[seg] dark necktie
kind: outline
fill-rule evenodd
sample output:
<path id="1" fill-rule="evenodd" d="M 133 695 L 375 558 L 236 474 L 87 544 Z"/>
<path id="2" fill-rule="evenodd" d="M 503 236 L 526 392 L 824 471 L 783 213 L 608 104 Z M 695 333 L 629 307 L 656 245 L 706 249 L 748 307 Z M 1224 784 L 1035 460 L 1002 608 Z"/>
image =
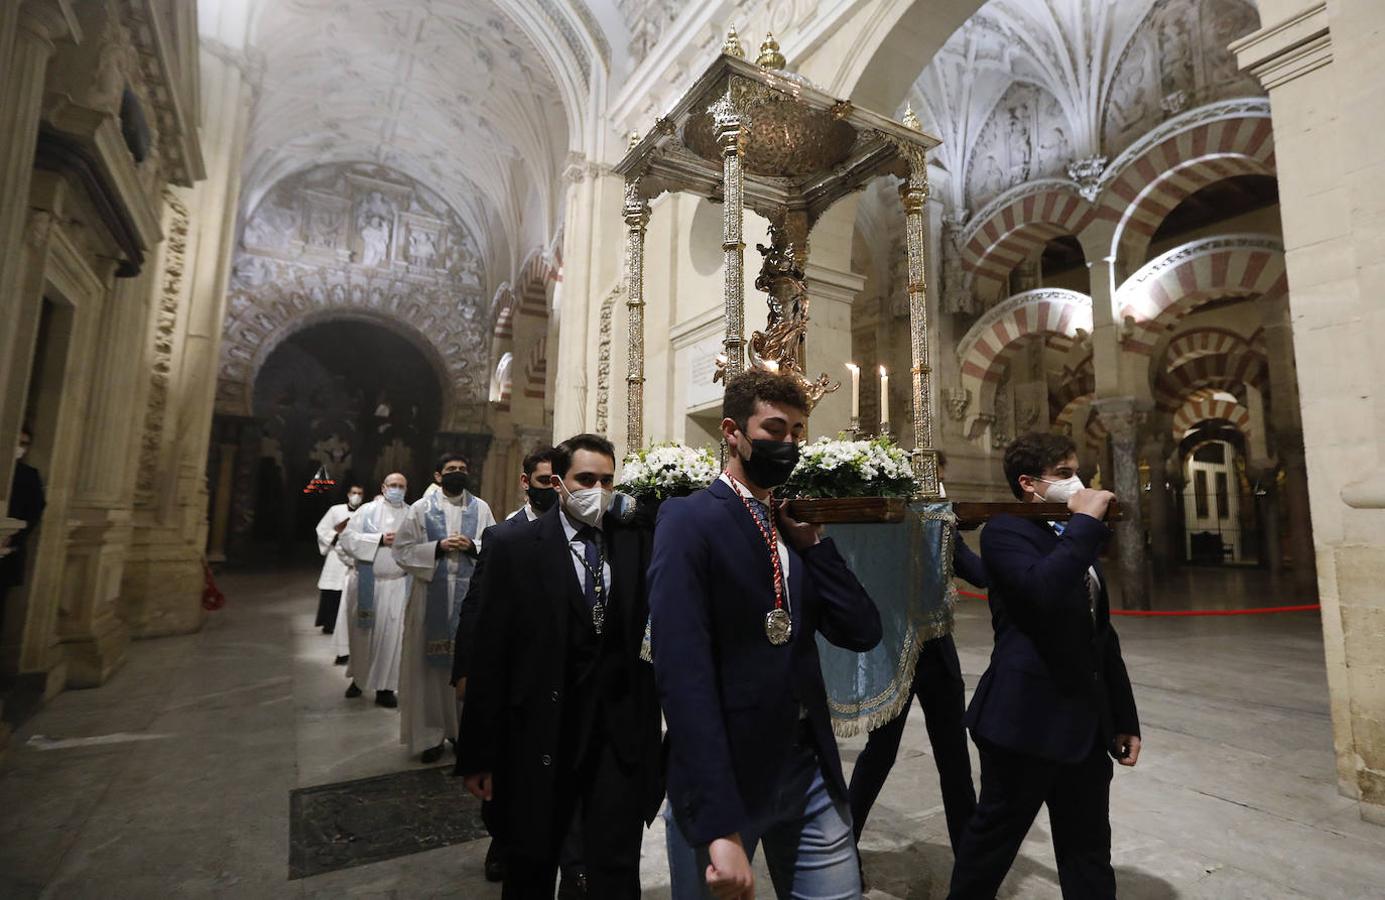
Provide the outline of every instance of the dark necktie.
<path id="1" fill-rule="evenodd" d="M 604 590 L 604 581 L 603 564 L 600 547 L 600 533 L 592 526 L 583 526 L 577 533 L 577 538 L 583 543 L 585 564 L 584 591 L 586 602 L 589 607 L 595 607 L 600 599 L 596 578 L 602 579 L 602 586 Z"/>
<path id="2" fill-rule="evenodd" d="M 768 508 L 765 504 L 757 499 L 746 497 L 747 504 L 752 514 L 765 534 L 771 533 L 771 520 Z"/>

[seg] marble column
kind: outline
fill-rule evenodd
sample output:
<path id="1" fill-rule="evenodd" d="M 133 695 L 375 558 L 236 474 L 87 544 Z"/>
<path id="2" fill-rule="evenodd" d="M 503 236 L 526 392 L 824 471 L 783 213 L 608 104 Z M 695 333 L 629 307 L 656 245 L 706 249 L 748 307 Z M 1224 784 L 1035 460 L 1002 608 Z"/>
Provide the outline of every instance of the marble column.
<path id="1" fill-rule="evenodd" d="M 1142 450 L 1142 455 L 1148 465 L 1150 490 L 1145 494 L 1148 500 L 1150 547 L 1150 559 L 1153 574 L 1156 579 L 1168 573 L 1171 569 L 1175 551 L 1171 527 L 1171 507 L 1166 466 L 1168 449 L 1162 435 L 1158 433 L 1163 424 L 1161 419 L 1152 426 L 1155 433 L 1147 439 Z"/>
<path id="2" fill-rule="evenodd" d="M 1118 576 L 1122 591 L 1122 607 L 1128 609 L 1151 609 L 1147 578 L 1148 570 L 1144 528 L 1140 507 L 1141 485 L 1138 464 L 1139 421 L 1141 414 L 1134 399 L 1129 397 L 1098 399 L 1095 405 L 1108 432 L 1112 464 L 1110 489 L 1120 498 L 1123 518 L 1114 525 L 1119 556 Z"/>

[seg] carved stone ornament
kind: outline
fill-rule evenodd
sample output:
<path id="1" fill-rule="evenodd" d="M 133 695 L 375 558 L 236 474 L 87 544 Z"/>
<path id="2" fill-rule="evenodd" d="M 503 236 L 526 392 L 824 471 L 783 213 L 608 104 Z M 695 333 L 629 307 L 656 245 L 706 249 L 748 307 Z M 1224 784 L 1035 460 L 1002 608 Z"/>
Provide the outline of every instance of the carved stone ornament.
<path id="1" fill-rule="evenodd" d="M 941 392 L 945 410 L 951 420 L 961 422 L 965 420 L 967 410 L 972 402 L 972 394 L 971 390 L 964 388 L 955 389 L 943 388 Z"/>
<path id="2" fill-rule="evenodd" d="M 1074 160 L 1067 165 L 1066 170 L 1068 177 L 1078 185 L 1078 191 L 1083 198 L 1090 202 L 1094 201 L 1100 190 L 1103 174 L 1106 170 L 1108 159 L 1103 156 L 1094 156 L 1086 158 Z"/>

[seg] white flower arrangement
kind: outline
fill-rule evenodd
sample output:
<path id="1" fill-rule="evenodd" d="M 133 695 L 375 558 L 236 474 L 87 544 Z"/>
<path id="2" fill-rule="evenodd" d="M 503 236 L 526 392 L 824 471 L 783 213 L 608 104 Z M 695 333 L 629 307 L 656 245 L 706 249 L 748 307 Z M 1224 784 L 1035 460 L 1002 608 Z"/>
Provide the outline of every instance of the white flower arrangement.
<path id="1" fill-rule="evenodd" d="M 888 439 L 862 440 L 829 439 L 825 437 L 802 447 L 799 462 L 782 492 L 783 496 L 810 498 L 830 498 L 871 496 L 910 497 L 917 491 L 917 485 L 909 453 Z"/>
<path id="2" fill-rule="evenodd" d="M 621 479 L 617 489 L 643 501 L 658 500 L 687 495 L 706 487 L 718 476 L 719 471 L 715 457 L 708 448 L 697 449 L 674 443 L 666 443 L 630 453 L 622 463 Z"/>

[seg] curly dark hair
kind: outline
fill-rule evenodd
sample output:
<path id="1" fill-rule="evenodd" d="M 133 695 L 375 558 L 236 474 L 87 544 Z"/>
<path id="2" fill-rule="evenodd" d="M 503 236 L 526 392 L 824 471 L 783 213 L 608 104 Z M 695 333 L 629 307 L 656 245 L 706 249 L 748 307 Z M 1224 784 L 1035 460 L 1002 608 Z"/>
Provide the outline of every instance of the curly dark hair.
<path id="1" fill-rule="evenodd" d="M 1024 499 L 1024 492 L 1019 483 L 1020 476 L 1040 477 L 1045 471 L 1058 465 L 1077 451 L 1072 439 L 1065 435 L 1048 432 L 1030 432 L 1017 438 L 1006 447 L 1003 459 L 1004 473 L 1014 496 L 1019 499 Z"/>
<path id="2" fill-rule="evenodd" d="M 787 406 L 808 413 L 808 399 L 801 386 L 790 377 L 757 369 L 749 369 L 727 380 L 723 401 L 723 417 L 733 420 L 741 430 L 745 431 L 759 401 Z"/>

